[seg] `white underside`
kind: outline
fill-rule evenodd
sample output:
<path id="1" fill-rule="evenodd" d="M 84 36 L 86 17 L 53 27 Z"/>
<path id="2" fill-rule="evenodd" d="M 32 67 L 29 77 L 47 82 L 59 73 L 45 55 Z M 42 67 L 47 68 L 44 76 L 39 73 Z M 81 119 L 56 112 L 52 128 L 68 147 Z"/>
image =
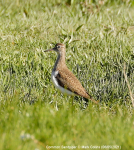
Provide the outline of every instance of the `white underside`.
<path id="1" fill-rule="evenodd" d="M 56 78 L 55 78 L 58 73 L 58 71 L 53 71 L 51 75 L 52 83 L 53 81 L 54 86 L 64 94 L 69 95 L 76 95 L 74 93 L 66 89 L 65 89 L 59 85 Z"/>

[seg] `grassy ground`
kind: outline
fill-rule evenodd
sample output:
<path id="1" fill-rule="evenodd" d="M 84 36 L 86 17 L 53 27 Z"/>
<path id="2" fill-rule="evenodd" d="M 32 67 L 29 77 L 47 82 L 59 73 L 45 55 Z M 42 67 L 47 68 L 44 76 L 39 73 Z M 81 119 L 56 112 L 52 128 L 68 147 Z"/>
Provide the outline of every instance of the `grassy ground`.
<path id="1" fill-rule="evenodd" d="M 31 149 L 35 150 L 52 149 L 118 149 L 126 150 L 134 148 L 134 111 L 132 106 L 128 88 L 123 74 L 124 63 L 126 63 L 126 74 L 133 94 L 134 91 L 134 5 L 133 1 L 104 1 L 87 1 L 87 3 L 83 1 L 67 0 L 69 1 L 56 0 L 47 2 L 47 0 L 29 0 L 25 1 L 17 0 L 0 1 L 0 150 L 26 150 Z M 66 58 L 67 65 L 80 80 L 89 93 L 97 100 L 101 100 L 99 106 L 95 105 L 90 102 L 88 107 L 84 110 L 81 109 L 81 105 L 78 101 L 74 101 L 74 105 L 72 106 L 73 97 L 64 96 L 55 89 L 50 79 L 51 73 L 56 57 L 56 53 L 43 53 L 43 50 L 53 47 L 58 42 L 66 44 L 67 49 Z M 79 102 L 82 99 L 78 98 Z"/>

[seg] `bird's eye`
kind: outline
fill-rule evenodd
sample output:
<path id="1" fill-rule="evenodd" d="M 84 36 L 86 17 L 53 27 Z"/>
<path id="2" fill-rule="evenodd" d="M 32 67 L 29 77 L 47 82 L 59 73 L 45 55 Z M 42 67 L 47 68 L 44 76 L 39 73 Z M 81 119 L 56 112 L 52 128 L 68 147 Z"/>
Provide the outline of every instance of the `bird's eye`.
<path id="1" fill-rule="evenodd" d="M 57 48 L 60 48 L 60 45 L 58 45 Z"/>

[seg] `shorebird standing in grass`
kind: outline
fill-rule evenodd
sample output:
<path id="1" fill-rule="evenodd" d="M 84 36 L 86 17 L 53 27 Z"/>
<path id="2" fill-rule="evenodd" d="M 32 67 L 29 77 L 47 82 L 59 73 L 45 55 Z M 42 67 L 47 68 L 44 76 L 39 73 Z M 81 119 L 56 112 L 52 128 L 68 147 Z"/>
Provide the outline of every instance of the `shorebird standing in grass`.
<path id="1" fill-rule="evenodd" d="M 52 81 L 56 88 L 62 92 L 63 94 L 75 96 L 76 95 L 83 97 L 86 102 L 88 102 L 88 98 L 89 99 L 95 103 L 99 103 L 93 99 L 84 88 L 80 82 L 75 76 L 67 67 L 65 61 L 65 57 L 66 49 L 65 45 L 61 43 L 57 43 L 54 48 L 46 50 L 43 52 L 53 51 L 57 52 L 58 56 L 53 69 L 52 72 L 51 77 Z"/>

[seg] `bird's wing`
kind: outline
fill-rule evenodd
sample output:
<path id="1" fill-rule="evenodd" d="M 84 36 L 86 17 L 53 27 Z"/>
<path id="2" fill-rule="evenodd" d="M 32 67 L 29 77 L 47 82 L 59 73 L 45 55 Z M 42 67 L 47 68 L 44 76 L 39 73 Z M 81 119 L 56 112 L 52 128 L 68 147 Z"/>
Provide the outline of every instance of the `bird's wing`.
<path id="1" fill-rule="evenodd" d="M 89 99 L 95 103 L 98 104 L 99 101 L 94 100 L 88 93 L 84 88 L 80 82 L 75 76 L 68 68 L 64 69 L 63 68 L 60 70 L 58 70 L 58 72 L 56 76 L 54 77 L 56 78 L 58 83 L 61 87 L 65 88 L 70 91 L 78 95 L 87 99 Z"/>
<path id="2" fill-rule="evenodd" d="M 63 70 L 58 70 L 58 72 L 56 76 L 57 81 L 60 86 L 65 88 L 74 93 L 78 95 L 88 99 L 89 98 L 90 98 L 89 94 L 88 94 L 79 81 L 70 70 L 66 69 L 61 69 Z"/>

